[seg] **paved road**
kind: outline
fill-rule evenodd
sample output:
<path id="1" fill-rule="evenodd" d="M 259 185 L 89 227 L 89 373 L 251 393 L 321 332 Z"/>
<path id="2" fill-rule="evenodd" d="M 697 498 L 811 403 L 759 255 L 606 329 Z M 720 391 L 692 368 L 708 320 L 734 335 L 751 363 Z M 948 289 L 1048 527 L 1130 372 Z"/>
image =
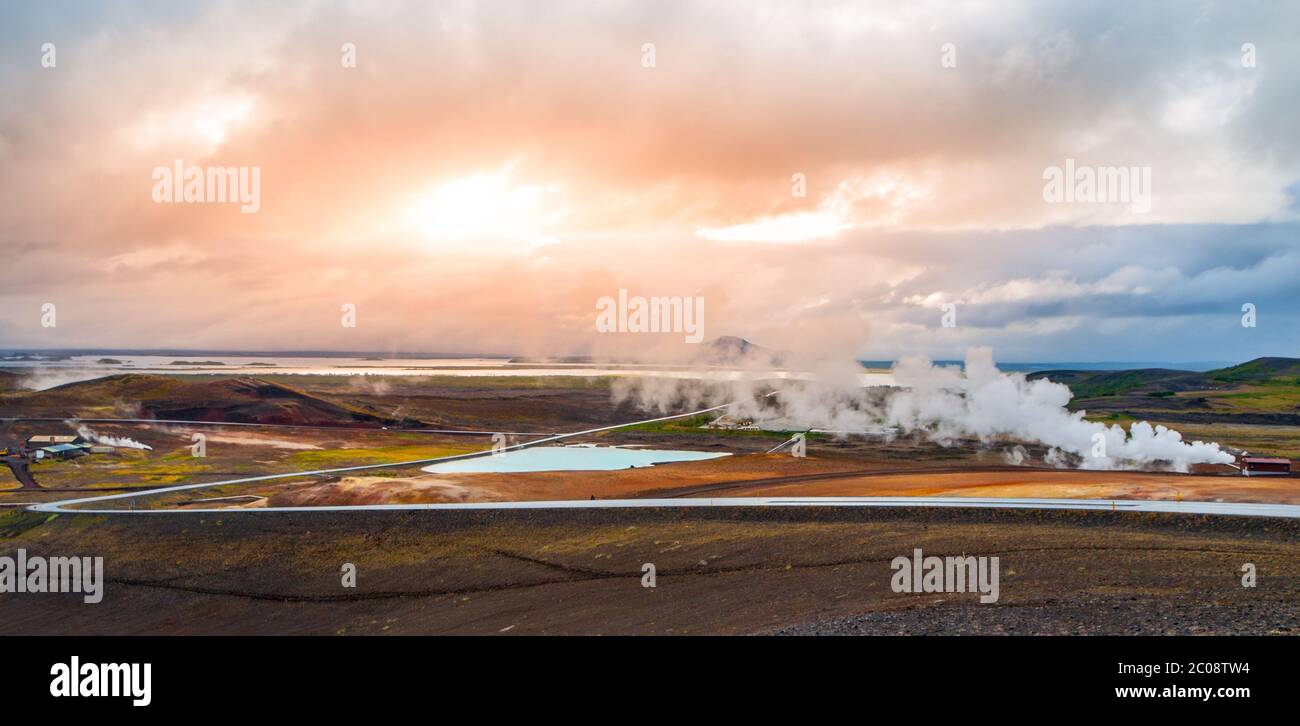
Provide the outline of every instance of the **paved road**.
<path id="1" fill-rule="evenodd" d="M 39 490 L 40 488 L 32 476 L 30 470 L 28 461 L 25 457 L 13 455 L 3 457 L 4 464 L 8 466 L 15 478 L 20 484 L 22 489 L 29 490 Z"/>

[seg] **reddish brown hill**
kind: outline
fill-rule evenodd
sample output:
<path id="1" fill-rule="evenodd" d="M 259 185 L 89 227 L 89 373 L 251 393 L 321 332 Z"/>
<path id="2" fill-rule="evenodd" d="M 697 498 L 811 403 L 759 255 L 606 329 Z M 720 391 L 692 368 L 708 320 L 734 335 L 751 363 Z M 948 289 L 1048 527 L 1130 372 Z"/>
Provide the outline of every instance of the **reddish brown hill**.
<path id="1" fill-rule="evenodd" d="M 44 416 L 121 417 L 133 413 L 130 417 L 251 423 L 338 426 L 381 426 L 399 423 L 279 384 L 252 377 L 222 378 L 208 380 L 137 374 L 125 374 L 74 383 L 23 395 L 19 406 L 25 415 Z"/>

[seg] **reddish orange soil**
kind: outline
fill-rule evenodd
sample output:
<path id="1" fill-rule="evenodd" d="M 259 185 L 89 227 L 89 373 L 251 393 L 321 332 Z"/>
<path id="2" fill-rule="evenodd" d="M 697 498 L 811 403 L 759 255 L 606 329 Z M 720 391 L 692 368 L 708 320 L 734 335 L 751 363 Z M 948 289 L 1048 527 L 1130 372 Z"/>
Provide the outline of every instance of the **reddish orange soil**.
<path id="1" fill-rule="evenodd" d="M 271 506 L 416 502 L 587 499 L 643 497 L 726 496 L 969 496 L 1182 500 L 1300 503 L 1300 482 L 1293 478 L 1249 478 L 1234 476 L 1148 472 L 1063 470 L 969 464 L 900 466 L 898 462 L 875 462 L 852 458 L 796 458 L 785 455 L 747 454 L 700 462 L 687 462 L 618 471 L 457 474 L 419 475 L 399 479 L 375 477 L 348 477 L 341 481 L 289 486 L 273 494 L 268 502 Z"/>

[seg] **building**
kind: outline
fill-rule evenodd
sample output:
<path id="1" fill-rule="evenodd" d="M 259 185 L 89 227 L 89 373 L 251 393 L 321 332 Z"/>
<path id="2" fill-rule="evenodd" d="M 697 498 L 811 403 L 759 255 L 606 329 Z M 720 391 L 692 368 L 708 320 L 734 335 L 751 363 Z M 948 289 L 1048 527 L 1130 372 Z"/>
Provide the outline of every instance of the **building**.
<path id="1" fill-rule="evenodd" d="M 1291 471 L 1291 463 L 1289 459 L 1272 457 L 1244 456 L 1241 459 L 1241 471 L 1244 476 L 1289 476 Z"/>
<path id="2" fill-rule="evenodd" d="M 88 447 L 79 444 L 69 443 L 61 443 L 39 448 L 48 456 L 60 459 L 66 459 L 84 455 L 88 453 Z"/>
<path id="3" fill-rule="evenodd" d="M 37 435 L 27 438 L 26 443 L 29 448 L 41 448 L 46 446 L 66 444 L 77 444 L 82 443 L 82 437 L 73 435 Z"/>

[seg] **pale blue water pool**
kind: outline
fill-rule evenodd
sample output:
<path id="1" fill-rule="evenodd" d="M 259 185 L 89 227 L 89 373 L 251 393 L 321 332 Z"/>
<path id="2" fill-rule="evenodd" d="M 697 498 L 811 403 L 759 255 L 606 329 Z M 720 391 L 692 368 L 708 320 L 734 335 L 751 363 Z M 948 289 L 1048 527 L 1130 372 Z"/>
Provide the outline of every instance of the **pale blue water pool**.
<path id="1" fill-rule="evenodd" d="M 562 446 L 544 447 L 540 446 L 480 458 L 434 464 L 423 468 L 424 472 L 437 473 L 538 472 L 543 471 L 600 471 L 652 466 L 661 463 L 708 460 L 731 454 L 680 450 L 659 450 L 585 446 Z"/>

